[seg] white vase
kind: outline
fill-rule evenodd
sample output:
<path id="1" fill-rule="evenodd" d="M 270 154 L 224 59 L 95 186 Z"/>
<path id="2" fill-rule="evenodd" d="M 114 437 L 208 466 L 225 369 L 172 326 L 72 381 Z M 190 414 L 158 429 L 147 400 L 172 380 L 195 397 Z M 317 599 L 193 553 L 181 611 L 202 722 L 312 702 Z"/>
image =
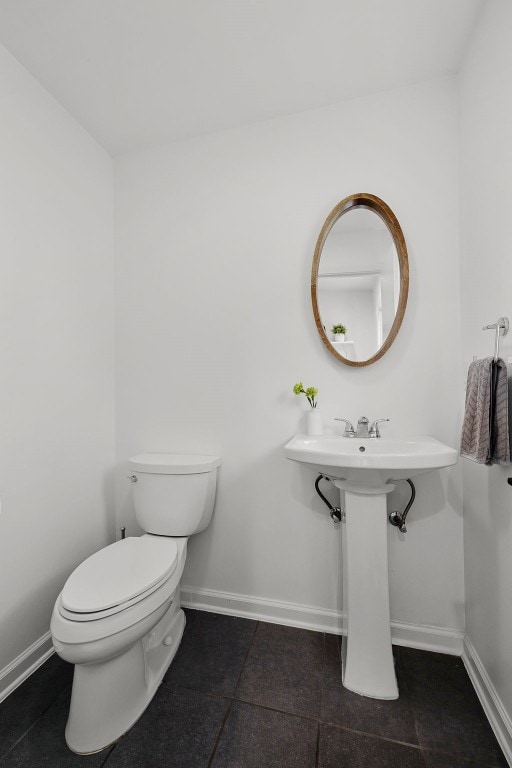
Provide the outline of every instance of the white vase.
<path id="1" fill-rule="evenodd" d="M 334 334 L 334 341 L 337 342 L 343 342 L 345 339 L 345 334 L 341 334 L 337 333 L 339 334 Z"/>
<path id="2" fill-rule="evenodd" d="M 306 417 L 306 428 L 307 434 L 312 436 L 317 435 L 323 435 L 323 425 L 321 412 L 317 408 L 313 408 L 307 412 Z"/>

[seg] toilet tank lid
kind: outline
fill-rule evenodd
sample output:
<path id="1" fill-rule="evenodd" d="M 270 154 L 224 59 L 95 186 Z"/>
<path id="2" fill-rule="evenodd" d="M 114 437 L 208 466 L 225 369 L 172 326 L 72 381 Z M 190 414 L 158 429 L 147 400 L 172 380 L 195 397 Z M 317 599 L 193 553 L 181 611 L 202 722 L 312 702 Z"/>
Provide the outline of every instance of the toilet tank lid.
<path id="1" fill-rule="evenodd" d="M 193 474 L 210 472 L 219 466 L 221 462 L 219 456 L 209 455 L 178 454 L 164 453 L 141 453 L 129 459 L 129 464 L 131 469 L 142 473 L 165 474 Z"/>

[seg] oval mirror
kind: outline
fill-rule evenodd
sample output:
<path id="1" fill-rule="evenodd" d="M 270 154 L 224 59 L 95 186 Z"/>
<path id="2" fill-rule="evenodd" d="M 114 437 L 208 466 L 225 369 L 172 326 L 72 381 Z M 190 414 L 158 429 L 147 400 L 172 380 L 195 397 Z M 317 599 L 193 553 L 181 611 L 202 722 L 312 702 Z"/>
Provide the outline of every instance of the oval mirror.
<path id="1" fill-rule="evenodd" d="M 390 347 L 400 328 L 407 303 L 409 276 L 408 256 L 404 237 L 398 221 L 386 203 L 374 195 L 359 193 L 345 198 L 331 212 L 324 223 L 317 242 L 312 267 L 311 290 L 314 318 L 322 341 L 330 352 L 345 364 L 352 366 L 366 366 L 380 359 Z"/>

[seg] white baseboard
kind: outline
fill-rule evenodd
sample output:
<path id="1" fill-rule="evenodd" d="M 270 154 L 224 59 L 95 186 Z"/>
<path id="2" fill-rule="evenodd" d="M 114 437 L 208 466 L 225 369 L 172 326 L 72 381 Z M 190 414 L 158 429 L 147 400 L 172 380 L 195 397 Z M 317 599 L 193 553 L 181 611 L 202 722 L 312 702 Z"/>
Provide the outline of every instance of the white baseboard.
<path id="1" fill-rule="evenodd" d="M 54 650 L 52 644 L 51 632 L 47 632 L 14 660 L 0 671 L 0 703 L 20 685 L 40 666 L 53 654 Z"/>
<path id="2" fill-rule="evenodd" d="M 344 634 L 344 617 L 342 612 L 303 605 L 231 593 L 181 586 L 181 603 L 186 607 L 207 611 L 296 627 L 334 634 Z M 461 656 L 464 635 L 462 631 L 452 629 L 392 622 L 392 642 L 400 645 Z"/>
<path id="3" fill-rule="evenodd" d="M 469 676 L 478 695 L 483 708 L 499 743 L 510 766 L 512 766 L 512 720 L 506 711 L 496 690 L 486 671 L 484 666 L 468 636 L 464 640 L 462 658 Z"/>
<path id="4" fill-rule="evenodd" d="M 181 603 L 186 607 L 217 613 L 291 626 L 310 629 L 317 631 L 340 634 L 342 629 L 342 616 L 340 612 L 324 609 L 320 609 L 293 603 L 286 603 L 275 600 L 224 592 L 181 586 Z"/>
<path id="5" fill-rule="evenodd" d="M 427 625 L 418 625 L 391 621 L 392 640 L 396 645 L 458 656 L 462 654 L 464 635 L 463 631 L 451 628 L 436 627 Z"/>

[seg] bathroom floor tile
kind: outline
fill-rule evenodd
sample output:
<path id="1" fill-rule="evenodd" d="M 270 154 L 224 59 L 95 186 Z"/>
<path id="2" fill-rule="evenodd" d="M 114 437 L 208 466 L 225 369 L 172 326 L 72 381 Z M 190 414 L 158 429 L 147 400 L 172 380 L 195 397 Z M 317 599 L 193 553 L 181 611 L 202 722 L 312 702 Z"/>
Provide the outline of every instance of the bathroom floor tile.
<path id="1" fill-rule="evenodd" d="M 425 698 L 425 696 L 434 698 L 439 695 L 440 687 L 453 698 L 459 698 L 463 700 L 470 696 L 478 708 L 479 703 L 468 675 L 460 657 L 409 648 L 401 647 L 400 654 L 410 696 Z"/>
<path id="2" fill-rule="evenodd" d="M 207 768 L 230 702 L 222 698 L 168 685 L 161 685 L 155 697 L 141 718 L 126 735 L 119 740 L 106 761 L 106 768 L 180 768 Z"/>
<path id="3" fill-rule="evenodd" d="M 331 726 L 321 724 L 320 733 L 318 768 L 424 768 L 424 763 L 421 751 L 417 748 Z"/>
<path id="4" fill-rule="evenodd" d="M 428 708 L 424 705 L 414 707 L 417 726 L 419 744 L 430 749 L 448 752 L 456 756 L 497 768 L 506 768 L 507 764 L 496 739 L 489 724 L 485 718 L 474 717 L 462 712 L 455 712 L 449 703 L 440 699 L 439 705 L 433 704 Z"/>
<path id="5" fill-rule="evenodd" d="M 69 709 L 70 691 L 64 691 L 58 699 L 32 727 L 27 733 L 0 762 L 1 768 L 101 768 L 108 755 L 107 751 L 93 755 L 79 756 L 70 751 L 66 744 L 64 735 Z"/>
<path id="6" fill-rule="evenodd" d="M 259 622 L 252 645 L 235 693 L 235 698 L 251 703 L 313 718 L 319 718 L 320 707 L 323 661 L 323 634 L 306 630 Z"/>
<path id="7" fill-rule="evenodd" d="M 13 746 L 34 723 L 56 700 L 61 692 L 71 686 L 73 675 L 73 666 L 61 660 L 57 655 L 53 655 L 4 701 L 0 705 L 0 758 L 10 750 Z"/>
<path id="8" fill-rule="evenodd" d="M 233 702 L 212 762 L 212 768 L 315 768 L 316 762 L 317 732 L 317 724 L 313 721 L 240 702 Z"/>
<path id="9" fill-rule="evenodd" d="M 64 732 L 67 719 L 73 667 L 53 656 L 0 706 L 0 768 L 190 768 L 351 768 L 503 768 L 507 765 L 460 658 L 399 647 L 393 648 L 401 698 L 390 702 L 363 698 L 344 689 L 341 682 L 340 638 L 310 631 L 187 609 L 187 626 L 179 651 L 153 701 L 137 723 L 113 748 L 91 756 L 75 756 L 65 745 Z"/>
<path id="10" fill-rule="evenodd" d="M 190 626 L 185 632 L 178 652 L 164 678 L 165 682 L 169 682 L 198 690 L 206 691 L 220 695 L 231 696 L 233 693 L 256 629 L 257 622 L 240 618 L 204 612 L 198 612 Z"/>
<path id="11" fill-rule="evenodd" d="M 185 628 L 185 632 L 189 631 L 193 624 L 200 614 L 200 612 L 194 609 L 187 608 L 183 608 L 185 615 L 186 619 Z"/>
<path id="12" fill-rule="evenodd" d="M 325 665 L 320 718 L 322 722 L 336 724 L 352 729 L 416 745 L 418 744 L 414 719 L 400 661 L 399 649 L 394 648 L 395 666 L 399 688 L 399 698 L 395 700 L 385 701 L 359 695 L 344 688 L 341 681 L 341 638 L 333 635 L 325 635 Z"/>
<path id="13" fill-rule="evenodd" d="M 423 755 L 425 762 L 426 768 L 486 768 L 485 764 L 477 763 L 473 761 L 455 757 L 452 755 L 424 750 Z"/>
<path id="14" fill-rule="evenodd" d="M 506 766 L 503 755 L 460 658 L 402 647 L 401 655 L 415 719 L 420 746 L 447 753 L 491 766 Z"/>

